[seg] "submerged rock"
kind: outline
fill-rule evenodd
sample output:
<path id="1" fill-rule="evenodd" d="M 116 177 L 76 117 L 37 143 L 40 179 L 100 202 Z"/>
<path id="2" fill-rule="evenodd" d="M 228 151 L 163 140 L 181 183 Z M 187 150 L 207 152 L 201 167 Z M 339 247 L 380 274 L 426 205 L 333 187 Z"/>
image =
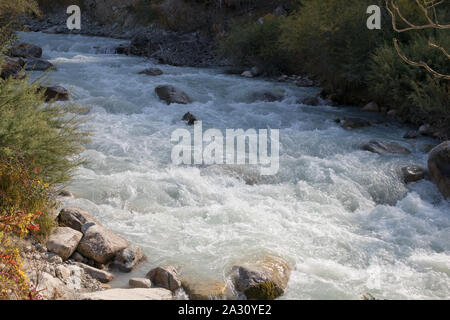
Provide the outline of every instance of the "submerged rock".
<path id="1" fill-rule="evenodd" d="M 149 68 L 147 69 L 142 71 L 137 74 L 143 74 L 151 76 L 158 76 L 163 74 L 163 71 L 158 68 Z"/>
<path id="2" fill-rule="evenodd" d="M 407 132 L 403 137 L 403 138 L 408 139 L 414 139 L 418 137 L 420 135 L 418 131 L 415 130 L 411 130 Z"/>
<path id="3" fill-rule="evenodd" d="M 237 291 L 244 293 L 249 300 L 273 300 L 284 294 L 286 288 L 289 280 L 291 269 L 288 262 L 278 257 L 266 256 L 264 259 L 258 260 L 240 265 L 235 265 L 232 269 L 232 274 L 231 278 Z"/>
<path id="4" fill-rule="evenodd" d="M 87 258 L 91 259 L 100 264 L 104 264 L 110 261 L 120 251 L 130 246 L 129 242 L 111 231 L 99 225 L 90 222 L 83 225 L 82 230 L 84 234 L 83 238 L 78 246 L 77 251 Z"/>
<path id="5" fill-rule="evenodd" d="M 426 169 L 422 167 L 418 166 L 408 166 L 401 168 L 402 175 L 405 183 L 414 182 L 424 179 L 426 174 Z"/>
<path id="6" fill-rule="evenodd" d="M 444 197 L 445 198 L 450 198 L 450 141 L 445 141 L 437 146 L 431 150 L 428 160 L 428 166 L 429 174 L 431 179 L 437 186 Z"/>
<path id="7" fill-rule="evenodd" d="M 82 233 L 73 229 L 66 227 L 57 227 L 54 231 L 49 238 L 46 245 L 48 250 L 60 256 L 64 260 L 70 257 L 75 251 L 82 237 Z"/>
<path id="8" fill-rule="evenodd" d="M 320 101 L 318 97 L 317 96 L 315 97 L 309 97 L 302 100 L 301 101 L 300 103 L 307 105 L 316 106 L 320 105 Z"/>
<path id="9" fill-rule="evenodd" d="M 168 290 L 160 288 L 135 288 L 133 289 L 111 289 L 103 291 L 99 291 L 85 294 L 82 297 L 83 300 L 173 300 L 172 293 Z"/>
<path id="10" fill-rule="evenodd" d="M 181 281 L 178 272 L 176 268 L 172 266 L 167 266 L 163 267 L 158 267 L 153 269 L 147 274 L 147 278 L 149 278 L 155 286 L 167 289 L 172 291 L 176 291 L 177 289 L 181 288 Z"/>
<path id="11" fill-rule="evenodd" d="M 133 245 L 120 251 L 116 254 L 112 266 L 118 269 L 123 272 L 130 272 L 137 267 L 140 263 L 146 259 L 146 257 L 140 247 Z"/>
<path id="12" fill-rule="evenodd" d="M 366 143 L 361 146 L 361 149 L 367 151 L 383 155 L 386 154 L 400 154 L 404 155 L 409 154 L 412 152 L 410 150 L 404 147 L 397 143 L 387 143 L 373 140 Z"/>
<path id="13" fill-rule="evenodd" d="M 38 46 L 26 43 L 16 43 L 10 50 L 10 55 L 14 57 L 19 57 L 26 58 L 31 57 L 36 58 L 40 58 L 42 55 L 42 50 L 43 49 Z"/>
<path id="14" fill-rule="evenodd" d="M 254 92 L 252 95 L 252 100 L 255 101 L 262 101 L 271 102 L 282 101 L 284 97 L 284 94 L 281 92 L 277 92 L 264 91 L 260 92 Z"/>
<path id="15" fill-rule="evenodd" d="M 222 300 L 226 298 L 226 294 L 227 288 L 226 284 L 220 281 L 199 281 L 191 279 L 182 279 L 182 286 L 185 291 L 189 296 L 190 300 Z"/>
<path id="16" fill-rule="evenodd" d="M 370 126 L 372 124 L 368 121 L 356 118 L 344 118 L 341 127 L 345 129 L 357 129 Z"/>
<path id="17" fill-rule="evenodd" d="M 185 121 L 187 121 L 188 125 L 194 125 L 197 120 L 196 117 L 189 112 L 188 112 L 183 116 L 182 120 Z"/>
<path id="18" fill-rule="evenodd" d="M 191 99 L 186 93 L 175 87 L 170 85 L 162 85 L 155 88 L 155 91 L 160 99 L 164 101 L 168 104 L 176 103 L 179 104 L 187 104 L 192 103 Z"/>

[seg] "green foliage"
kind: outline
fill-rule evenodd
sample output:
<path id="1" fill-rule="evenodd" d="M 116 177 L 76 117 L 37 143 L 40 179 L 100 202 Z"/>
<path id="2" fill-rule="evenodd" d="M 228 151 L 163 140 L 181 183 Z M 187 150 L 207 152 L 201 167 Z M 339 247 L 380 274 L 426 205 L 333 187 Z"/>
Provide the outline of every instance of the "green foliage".
<path id="1" fill-rule="evenodd" d="M 408 65 L 399 57 L 393 45 L 389 42 L 377 49 L 372 59 L 368 81 L 370 85 L 370 92 L 373 98 L 394 109 L 409 110 L 413 107 L 422 113 L 427 113 L 437 121 L 443 124 L 450 122 L 450 114 L 449 81 L 435 78 L 426 69 Z M 437 38 L 431 38 L 418 34 L 413 34 L 410 41 L 401 46 L 402 53 L 411 60 L 424 62 L 437 71 L 446 74 L 450 74 L 450 65 L 447 59 L 440 50 L 428 46 L 428 41 L 441 44 L 445 48 L 450 48 L 450 38 L 443 33 L 437 33 Z"/>
<path id="2" fill-rule="evenodd" d="M 67 182 L 70 178 L 73 170 L 83 162 L 78 156 L 82 149 L 82 145 L 88 142 L 88 133 L 82 130 L 81 126 L 83 121 L 75 114 L 76 108 L 72 106 L 62 106 L 52 103 L 43 106 L 45 100 L 44 93 L 38 91 L 39 83 L 30 83 L 27 79 L 10 79 L 0 81 L 0 156 L 7 156 L 20 155 L 25 159 L 41 170 L 44 179 L 50 184 Z"/>
<path id="3" fill-rule="evenodd" d="M 219 49 L 219 53 L 224 56 L 232 59 L 234 63 L 245 66 L 259 65 L 264 67 L 266 71 L 270 72 L 281 71 L 286 71 L 288 60 L 288 56 L 287 52 L 280 48 L 279 39 L 282 25 L 285 19 L 284 17 L 277 18 L 271 15 L 267 15 L 263 18 L 265 23 L 253 22 L 243 26 L 238 26 L 232 29 L 227 37 L 220 42 Z"/>

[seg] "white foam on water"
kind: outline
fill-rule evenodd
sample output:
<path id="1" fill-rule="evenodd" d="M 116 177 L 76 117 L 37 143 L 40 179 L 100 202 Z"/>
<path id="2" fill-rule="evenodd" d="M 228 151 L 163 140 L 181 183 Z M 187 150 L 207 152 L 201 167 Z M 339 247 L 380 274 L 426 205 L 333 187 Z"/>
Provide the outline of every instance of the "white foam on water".
<path id="1" fill-rule="evenodd" d="M 178 265 L 183 273 L 223 280 L 234 261 L 255 253 L 272 252 L 288 259 L 294 267 L 284 299 L 360 299 L 361 294 L 371 294 L 378 298 L 441 299 L 450 298 L 450 203 L 443 200 L 435 186 L 427 180 L 404 186 L 399 176 L 398 167 L 410 164 L 426 165 L 427 156 L 423 151 L 430 139 L 405 140 L 400 138 L 408 129 L 392 124 L 381 124 L 354 131 L 343 130 L 332 119 L 344 116 L 377 117 L 360 113 L 354 108 L 313 107 L 295 103 L 298 98 L 315 95 L 318 90 L 223 74 L 217 69 L 182 68 L 156 64 L 146 58 L 106 54 L 123 41 L 102 38 L 34 33 L 20 33 L 21 40 L 43 46 L 45 57 L 57 65 L 57 70 L 50 75 L 49 82 L 70 88 L 75 102 L 91 109 L 89 125 L 95 137 L 83 154 L 91 163 L 79 169 L 70 189 L 78 197 L 65 203 L 89 209 L 104 225 L 142 247 L 150 259 L 131 275 L 143 276 L 152 267 L 164 264 Z M 267 128 L 280 129 L 280 172 L 274 177 L 262 177 L 252 166 L 172 166 L 170 158 L 171 150 L 170 135 L 177 128 L 188 128 L 181 118 L 188 110 L 203 122 L 204 128 Z M 414 151 L 409 156 L 382 156 L 359 150 L 359 144 L 372 139 L 397 142 Z M 188 105 L 166 105 L 157 98 L 153 88 L 162 84 L 171 84 L 187 92 L 196 101 Z M 251 95 L 266 91 L 284 94 L 283 102 L 254 102 Z M 163 69 L 164 76 L 154 77 L 136 74 L 149 66 Z"/>

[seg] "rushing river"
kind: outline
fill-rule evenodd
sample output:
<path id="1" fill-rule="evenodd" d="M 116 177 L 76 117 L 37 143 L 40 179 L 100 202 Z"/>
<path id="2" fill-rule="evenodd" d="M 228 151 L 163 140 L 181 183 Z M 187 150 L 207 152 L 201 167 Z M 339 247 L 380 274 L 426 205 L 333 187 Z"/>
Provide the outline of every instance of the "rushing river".
<path id="1" fill-rule="evenodd" d="M 130 275 L 118 276 L 115 285 L 125 285 L 128 276 L 144 276 L 151 267 L 168 264 L 179 266 L 184 274 L 202 278 L 226 281 L 227 271 L 235 260 L 252 259 L 252 255 L 267 252 L 282 256 L 294 266 L 286 293 L 281 299 L 360 299 L 361 295 L 369 293 L 378 298 L 395 299 L 450 298 L 450 203 L 443 200 L 435 186 L 427 180 L 405 186 L 399 175 L 399 167 L 410 164 L 426 166 L 426 146 L 437 142 L 426 138 L 407 140 L 402 138 L 408 128 L 377 120 L 377 116 L 359 112 L 357 108 L 313 107 L 297 103 L 298 99 L 316 95 L 318 88 L 301 88 L 288 84 L 222 74 L 222 70 L 165 66 L 145 58 L 111 54 L 113 47 L 125 41 L 70 35 L 53 35 L 37 33 L 20 33 L 20 40 L 42 46 L 43 56 L 57 66 L 57 71 L 51 73 L 47 82 L 71 89 L 73 102 L 90 109 L 88 126 L 93 130 L 93 141 L 82 154 L 91 162 L 77 171 L 75 179 L 68 188 L 76 195 L 76 199 L 67 200 L 66 205 L 82 207 L 92 212 L 104 225 L 143 248 L 149 260 Z M 178 128 L 190 128 L 180 119 L 188 110 L 203 122 L 203 128 L 280 129 L 280 170 L 276 176 L 261 176 L 253 166 L 174 166 L 171 161 L 171 133 Z M 411 155 L 381 155 L 359 150 L 359 144 L 372 139 L 397 142 L 413 151 Z M 196 101 L 188 105 L 167 105 L 159 100 L 153 89 L 159 84 L 171 84 L 188 93 Z M 336 117 L 355 116 L 372 120 L 378 124 L 362 129 L 346 131 L 333 121 Z M 254 94 L 266 91 L 285 94 L 282 102 L 254 102 Z M 164 75 L 156 77 L 136 74 L 149 66 L 164 70 Z"/>

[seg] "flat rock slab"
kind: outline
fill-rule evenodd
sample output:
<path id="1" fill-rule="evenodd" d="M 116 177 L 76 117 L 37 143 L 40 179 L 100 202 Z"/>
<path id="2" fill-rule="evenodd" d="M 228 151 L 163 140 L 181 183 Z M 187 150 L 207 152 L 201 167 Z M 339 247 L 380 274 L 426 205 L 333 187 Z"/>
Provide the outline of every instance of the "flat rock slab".
<path id="1" fill-rule="evenodd" d="M 366 143 L 361 146 L 361 149 L 367 151 L 383 155 L 386 154 L 399 154 L 404 155 L 411 154 L 411 151 L 397 143 L 394 142 L 388 143 L 373 140 Z"/>
<path id="2" fill-rule="evenodd" d="M 182 280 L 182 284 L 183 288 L 189 296 L 190 300 L 222 300 L 226 298 L 227 287 L 226 284 L 220 281 L 204 281 L 186 278 Z"/>
<path id="3" fill-rule="evenodd" d="M 75 230 L 68 227 L 57 227 L 49 238 L 46 245 L 48 250 L 58 255 L 64 260 L 70 257 L 75 251 L 79 243 L 83 236 L 81 232 Z"/>
<path id="4" fill-rule="evenodd" d="M 131 289 L 111 289 L 103 291 L 99 291 L 85 294 L 82 297 L 83 300 L 173 300 L 173 297 L 171 291 L 165 289 L 159 288 L 135 288 Z"/>

